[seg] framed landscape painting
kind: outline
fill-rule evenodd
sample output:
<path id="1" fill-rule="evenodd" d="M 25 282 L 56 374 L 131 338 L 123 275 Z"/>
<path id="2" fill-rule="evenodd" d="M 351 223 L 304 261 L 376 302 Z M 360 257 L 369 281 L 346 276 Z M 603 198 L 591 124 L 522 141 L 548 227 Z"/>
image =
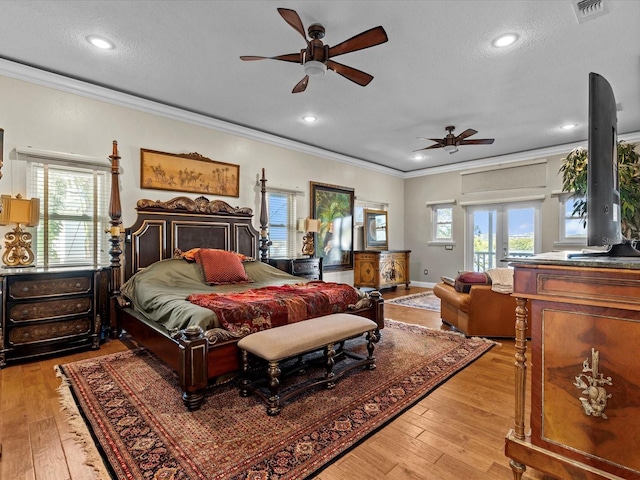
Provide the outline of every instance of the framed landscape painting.
<path id="1" fill-rule="evenodd" d="M 323 258 L 323 270 L 344 270 L 353 269 L 353 239 L 354 217 L 354 189 L 332 185 L 310 182 L 311 200 L 311 206 L 310 211 L 313 218 L 320 221 L 320 229 L 315 235 L 316 256 Z"/>
<path id="2" fill-rule="evenodd" d="M 174 154 L 145 149 L 141 149 L 141 188 L 150 189 L 166 190 L 235 197 L 239 197 L 239 165 L 220 162 L 212 160 L 197 153 L 181 154 Z"/>

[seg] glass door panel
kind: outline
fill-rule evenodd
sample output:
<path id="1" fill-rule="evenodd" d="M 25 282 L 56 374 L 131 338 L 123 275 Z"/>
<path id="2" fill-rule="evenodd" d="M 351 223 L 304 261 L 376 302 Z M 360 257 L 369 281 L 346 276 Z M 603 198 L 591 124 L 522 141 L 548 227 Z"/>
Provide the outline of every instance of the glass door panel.
<path id="1" fill-rule="evenodd" d="M 498 209 L 481 209 L 479 208 L 472 211 L 472 228 L 473 236 L 471 249 L 472 259 L 472 267 L 473 271 L 482 272 L 488 269 L 496 267 L 497 247 L 497 239 L 498 213 Z"/>

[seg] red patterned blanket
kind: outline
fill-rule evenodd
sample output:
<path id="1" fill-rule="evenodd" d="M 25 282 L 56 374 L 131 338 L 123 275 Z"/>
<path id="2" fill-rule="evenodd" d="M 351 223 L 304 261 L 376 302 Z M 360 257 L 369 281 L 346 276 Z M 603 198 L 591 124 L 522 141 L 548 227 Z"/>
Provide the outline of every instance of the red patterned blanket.
<path id="1" fill-rule="evenodd" d="M 308 283 L 265 287 L 232 294 L 192 294 L 186 299 L 195 304 L 210 309 L 217 315 L 220 325 L 231 332 L 246 334 L 311 318 L 346 311 L 349 305 L 354 304 L 358 301 L 358 292 L 349 285 L 329 282 L 313 281 Z"/>

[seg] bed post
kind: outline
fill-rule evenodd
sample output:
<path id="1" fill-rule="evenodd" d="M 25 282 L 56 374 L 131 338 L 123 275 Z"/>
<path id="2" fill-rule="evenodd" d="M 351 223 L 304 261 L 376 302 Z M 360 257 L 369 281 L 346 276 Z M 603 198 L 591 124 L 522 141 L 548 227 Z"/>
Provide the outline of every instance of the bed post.
<path id="1" fill-rule="evenodd" d="M 109 157 L 111 161 L 111 191 L 109 207 L 109 212 L 111 227 L 109 231 L 111 247 L 109 251 L 111 272 L 110 273 L 110 318 L 111 338 L 117 338 L 118 334 L 117 330 L 115 310 L 115 297 L 120 294 L 121 276 L 121 258 L 122 251 L 120 243 L 121 225 L 122 224 L 121 217 L 122 213 L 119 190 L 119 161 L 121 157 L 118 154 L 117 143 L 114 139 L 112 146 L 112 153 Z"/>
<path id="2" fill-rule="evenodd" d="M 259 248 L 260 252 L 260 260 L 263 262 L 267 262 L 268 258 L 268 250 L 271 243 L 268 237 L 268 213 L 266 201 L 266 186 L 265 169 L 262 167 L 262 176 L 260 180 L 261 184 L 261 201 L 260 224 L 260 244 Z"/>

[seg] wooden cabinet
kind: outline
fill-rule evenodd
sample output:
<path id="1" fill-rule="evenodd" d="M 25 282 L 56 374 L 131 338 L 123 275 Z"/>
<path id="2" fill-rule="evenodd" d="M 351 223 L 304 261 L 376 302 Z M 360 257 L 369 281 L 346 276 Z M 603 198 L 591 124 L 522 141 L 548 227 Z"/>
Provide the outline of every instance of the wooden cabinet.
<path id="1" fill-rule="evenodd" d="M 637 367 L 637 356 L 640 351 L 640 259 L 563 259 L 563 254 L 548 254 L 530 259 L 514 261 L 514 292 L 518 305 L 516 312 L 516 403 L 514 428 L 506 438 L 505 454 L 510 458 L 515 479 L 520 479 L 527 465 L 560 479 L 640 479 L 640 371 Z M 530 430 L 526 428 L 524 415 L 526 386 L 527 352 L 524 312 L 525 307 L 531 310 L 531 407 Z"/>
<path id="2" fill-rule="evenodd" d="M 4 367 L 8 362 L 32 358 L 47 354 L 63 352 L 86 347 L 99 348 L 102 322 L 108 325 L 108 300 L 109 268 L 79 268 L 33 269 L 7 269 L 0 272 L 2 307 L 0 314 L 0 367 Z"/>
<path id="3" fill-rule="evenodd" d="M 314 257 L 301 257 L 299 258 L 270 258 L 268 261 L 269 264 L 292 275 L 313 280 L 322 280 L 322 258 Z"/>
<path id="4" fill-rule="evenodd" d="M 359 288 L 364 287 L 379 289 L 394 287 L 398 285 L 405 284 L 405 288 L 409 288 L 410 279 L 409 260 L 410 251 L 406 250 L 389 250 L 379 251 L 367 250 L 367 251 L 354 251 L 354 286 Z"/>

